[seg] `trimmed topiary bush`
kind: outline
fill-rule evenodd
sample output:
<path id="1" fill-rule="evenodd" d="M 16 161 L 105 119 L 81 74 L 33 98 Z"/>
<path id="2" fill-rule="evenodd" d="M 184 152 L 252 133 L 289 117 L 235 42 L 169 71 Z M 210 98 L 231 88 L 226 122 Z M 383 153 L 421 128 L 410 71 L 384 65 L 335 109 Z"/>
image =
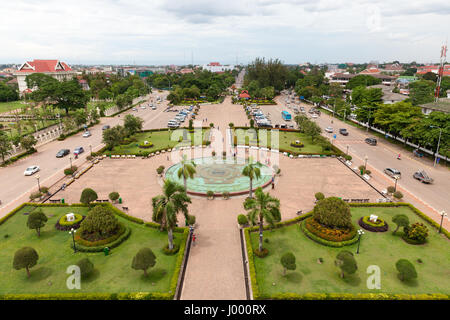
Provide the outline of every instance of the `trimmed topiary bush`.
<path id="1" fill-rule="evenodd" d="M 370 216 L 364 216 L 366 217 L 361 217 L 358 222 L 359 225 L 363 228 L 369 231 L 376 232 L 384 232 L 388 230 L 388 224 L 382 219 L 378 217 L 376 222 L 374 222 L 370 220 Z"/>
<path id="2" fill-rule="evenodd" d="M 32 200 L 33 202 L 33 200 L 38 199 L 42 196 L 42 193 L 38 191 L 36 192 L 32 192 L 29 197 L 31 201 Z"/>
<path id="3" fill-rule="evenodd" d="M 30 277 L 30 273 L 29 269 L 36 265 L 39 258 L 39 256 L 35 249 L 31 247 L 24 247 L 15 252 L 15 253 L 13 261 L 13 268 L 17 270 L 19 270 L 25 268 L 27 273 L 27 276 Z"/>
<path id="4" fill-rule="evenodd" d="M 395 192 L 395 187 L 394 186 L 391 186 L 387 187 L 387 191 L 390 195 L 391 194 Z"/>
<path id="5" fill-rule="evenodd" d="M 239 214 L 237 218 L 238 222 L 238 224 L 242 226 L 247 225 L 248 225 L 248 220 L 247 216 L 243 214 Z"/>
<path id="6" fill-rule="evenodd" d="M 67 219 L 66 215 L 63 215 L 58 221 L 55 225 L 56 230 L 67 231 L 72 229 L 79 229 L 80 226 L 82 221 L 84 220 L 85 216 L 84 216 L 80 214 L 74 214 L 76 220 L 72 221 L 67 221 Z"/>
<path id="7" fill-rule="evenodd" d="M 284 269 L 283 274 L 285 277 L 286 275 L 286 271 L 289 270 L 295 270 L 296 268 L 296 260 L 294 255 L 292 252 L 288 252 L 284 254 L 283 254 L 280 260 L 281 263 Z"/>
<path id="8" fill-rule="evenodd" d="M 98 205 L 90 210 L 87 216 L 81 224 L 76 236 L 84 240 L 88 241 L 93 242 L 106 239 L 118 234 L 121 229 L 121 225 L 110 208 L 103 206 Z"/>
<path id="9" fill-rule="evenodd" d="M 27 225 L 29 229 L 35 229 L 37 233 L 38 237 L 40 237 L 40 229 L 45 226 L 45 224 L 48 220 L 47 216 L 44 214 L 41 208 L 38 208 L 38 209 L 30 213 L 27 220 Z"/>
<path id="10" fill-rule="evenodd" d="M 85 188 L 82 192 L 81 196 L 80 197 L 80 202 L 84 204 L 86 204 L 90 206 L 90 203 L 98 199 L 98 195 L 97 194 L 93 189 L 89 188 Z"/>
<path id="11" fill-rule="evenodd" d="M 77 170 L 77 166 L 71 166 L 73 167 L 64 169 L 64 174 L 67 175 L 73 175 Z"/>
<path id="12" fill-rule="evenodd" d="M 156 169 L 157 174 L 161 175 L 164 171 L 165 167 L 165 166 L 162 165 L 160 166 Z"/>
<path id="13" fill-rule="evenodd" d="M 111 192 L 109 195 L 109 199 L 114 202 L 118 200 L 120 196 L 118 192 Z"/>
<path id="14" fill-rule="evenodd" d="M 319 201 L 324 199 L 325 197 L 323 193 L 321 192 L 317 192 L 315 195 L 316 200 Z"/>
<path id="15" fill-rule="evenodd" d="M 208 199 L 214 199 L 214 192 L 212 191 L 207 191 L 206 195 Z"/>
<path id="16" fill-rule="evenodd" d="M 409 281 L 413 279 L 417 278 L 417 273 L 413 264 L 409 261 L 405 259 L 401 259 L 396 262 L 396 268 L 399 273 L 398 276 L 401 281 Z"/>
<path id="17" fill-rule="evenodd" d="M 152 267 L 156 264 L 156 257 L 152 250 L 149 248 L 143 248 L 138 251 L 138 252 L 133 259 L 131 267 L 136 270 L 143 270 L 144 272 L 144 276 L 148 277 L 147 270 Z"/>
<path id="18" fill-rule="evenodd" d="M 428 228 L 422 223 L 415 223 L 410 226 L 404 227 L 404 232 L 403 239 L 409 243 L 416 244 L 421 244 L 425 243 L 428 236 Z"/>
<path id="19" fill-rule="evenodd" d="M 403 194 L 399 191 L 397 191 L 393 193 L 394 199 L 395 197 L 398 201 L 399 200 L 403 198 Z"/>
<path id="20" fill-rule="evenodd" d="M 350 209 L 349 205 L 341 199 L 334 197 L 330 197 L 319 201 L 317 205 L 314 207 L 313 214 L 313 218 L 319 223 L 328 227 L 335 228 L 335 227 L 342 228 L 351 228 L 352 226 L 351 216 Z"/>
<path id="21" fill-rule="evenodd" d="M 356 272 L 357 268 L 357 264 L 352 252 L 346 250 L 342 250 L 344 251 L 339 252 L 337 256 L 336 255 L 335 265 L 339 267 L 341 270 L 341 277 L 344 278 L 346 274 L 352 274 Z"/>
<path id="22" fill-rule="evenodd" d="M 230 193 L 226 191 L 222 193 L 222 195 L 224 199 L 229 199 L 230 197 Z"/>
<path id="23" fill-rule="evenodd" d="M 403 214 L 399 214 L 395 216 L 394 216 L 392 220 L 397 226 L 393 233 L 393 234 L 397 234 L 396 233 L 400 227 L 406 228 L 409 224 L 409 217 Z"/>

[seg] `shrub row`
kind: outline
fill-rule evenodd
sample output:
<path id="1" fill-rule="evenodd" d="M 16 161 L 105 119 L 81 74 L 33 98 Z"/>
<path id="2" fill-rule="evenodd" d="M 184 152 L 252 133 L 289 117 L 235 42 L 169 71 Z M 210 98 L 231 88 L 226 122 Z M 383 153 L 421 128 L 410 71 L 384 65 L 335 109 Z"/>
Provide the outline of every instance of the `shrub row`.
<path id="1" fill-rule="evenodd" d="M 77 229 L 80 227 L 81 223 L 85 218 L 87 216 L 83 216 L 79 214 L 75 214 L 76 220 L 72 222 L 70 222 L 64 221 L 65 215 L 60 218 L 55 225 L 55 227 L 57 230 L 64 231 L 68 231 L 72 229 Z"/>
<path id="2" fill-rule="evenodd" d="M 444 294 L 397 294 L 375 293 L 350 294 L 348 293 L 309 293 L 305 294 L 287 293 L 282 293 L 269 296 L 271 297 L 265 295 L 260 297 L 262 299 L 285 300 L 450 300 L 450 295 Z"/>
<path id="3" fill-rule="evenodd" d="M 82 239 L 76 239 L 76 250 L 83 252 L 102 252 L 105 247 L 106 246 L 111 249 L 115 248 L 128 239 L 131 234 L 131 228 L 124 227 L 124 232 L 118 233 L 119 237 L 114 240 L 110 240 L 114 237 L 94 242 L 88 242 Z M 97 244 L 97 246 L 87 246 L 80 244 L 80 240 L 84 243 L 91 244 Z M 71 247 L 73 250 L 73 242 L 71 242 Z M 113 236 L 116 237 L 117 235 Z"/>
<path id="4" fill-rule="evenodd" d="M 329 241 L 321 238 L 309 231 L 305 225 L 305 221 L 304 221 L 300 224 L 300 228 L 307 237 L 316 242 L 323 245 L 333 247 L 342 247 L 354 244 L 358 241 L 358 237 L 355 236 L 355 237 L 350 240 L 337 242 L 335 241 Z"/>
<path id="5" fill-rule="evenodd" d="M 178 256 L 177 258 L 173 276 L 170 283 L 170 289 L 169 291 L 170 299 L 173 299 L 175 293 L 178 286 L 178 281 L 180 274 L 181 269 L 183 262 L 185 251 L 187 239 L 189 235 L 189 228 L 177 228 L 179 229 L 183 229 L 183 233 L 181 239 L 178 252 Z"/>
<path id="6" fill-rule="evenodd" d="M 132 293 L 68 293 L 60 294 L 62 293 L 44 294 L 0 294 L 0 300 L 169 300 L 173 299 L 173 294 L 169 293 L 165 293 L 139 292 L 134 292 Z"/>
<path id="7" fill-rule="evenodd" d="M 21 159 L 27 156 L 37 152 L 38 151 L 34 148 L 31 149 L 18 155 L 12 157 L 6 160 L 1 165 L 1 167 L 4 167 Z"/>
<path id="8" fill-rule="evenodd" d="M 324 226 L 317 222 L 314 218 L 309 218 L 304 223 L 306 228 L 309 232 L 322 239 L 328 241 L 334 242 L 338 242 L 349 241 L 355 237 L 356 233 L 356 229 L 352 224 L 352 228 L 350 230 L 334 229 L 328 228 Z"/>

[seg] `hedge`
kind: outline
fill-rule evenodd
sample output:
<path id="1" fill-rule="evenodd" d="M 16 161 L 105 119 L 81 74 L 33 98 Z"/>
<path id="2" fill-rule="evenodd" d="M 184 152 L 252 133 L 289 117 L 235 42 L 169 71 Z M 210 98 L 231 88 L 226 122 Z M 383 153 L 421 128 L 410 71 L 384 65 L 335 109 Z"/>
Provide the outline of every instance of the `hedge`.
<path id="1" fill-rule="evenodd" d="M 102 252 L 106 246 L 107 247 L 111 249 L 112 249 L 119 246 L 123 242 L 128 239 L 131 234 L 131 228 L 127 227 L 126 226 L 125 230 L 118 238 L 111 242 L 106 243 L 102 245 L 96 246 L 85 246 L 81 244 L 78 242 L 76 242 L 76 250 L 82 252 Z M 73 250 L 73 242 L 71 242 L 70 246 Z M 96 242 L 100 242 L 102 241 L 98 241 Z"/>
<path id="2" fill-rule="evenodd" d="M 271 294 L 270 299 L 277 300 L 450 300 L 450 295 L 442 294 L 397 294 L 375 293 L 350 294 L 346 293 L 309 293 L 305 294 L 287 293 L 282 293 L 278 294 L 272 295 Z"/>
<path id="3" fill-rule="evenodd" d="M 3 167 L 4 167 L 21 159 L 27 156 L 37 152 L 38 151 L 34 148 L 31 149 L 18 155 L 12 157 L 4 161 L 0 166 Z"/>
<path id="4" fill-rule="evenodd" d="M 62 293 L 46 294 L 4 294 L 0 295 L 0 300 L 172 300 L 174 296 L 170 293 L 164 293 L 136 292 L 131 293 L 68 293 L 60 294 Z"/>

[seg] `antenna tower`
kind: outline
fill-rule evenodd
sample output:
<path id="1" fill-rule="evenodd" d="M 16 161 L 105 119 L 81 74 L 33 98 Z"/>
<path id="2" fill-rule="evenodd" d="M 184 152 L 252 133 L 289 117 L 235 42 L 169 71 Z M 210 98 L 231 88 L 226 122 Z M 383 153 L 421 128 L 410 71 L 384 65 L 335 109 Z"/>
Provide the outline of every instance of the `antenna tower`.
<path id="1" fill-rule="evenodd" d="M 440 90 L 441 83 L 444 71 L 444 66 L 446 58 L 447 46 L 447 41 L 441 48 L 440 64 L 439 67 L 438 73 L 437 84 L 435 92 L 435 102 L 438 102 Z"/>

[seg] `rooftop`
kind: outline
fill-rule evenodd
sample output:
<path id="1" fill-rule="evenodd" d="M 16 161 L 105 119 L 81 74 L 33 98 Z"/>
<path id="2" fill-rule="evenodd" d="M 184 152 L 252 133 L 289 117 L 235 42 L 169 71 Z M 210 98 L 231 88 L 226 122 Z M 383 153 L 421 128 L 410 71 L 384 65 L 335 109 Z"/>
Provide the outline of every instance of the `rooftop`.
<path id="1" fill-rule="evenodd" d="M 420 107 L 428 109 L 431 109 L 436 111 L 440 111 L 446 113 L 450 113 L 450 98 L 440 98 L 438 102 L 433 102 L 421 105 Z"/>

